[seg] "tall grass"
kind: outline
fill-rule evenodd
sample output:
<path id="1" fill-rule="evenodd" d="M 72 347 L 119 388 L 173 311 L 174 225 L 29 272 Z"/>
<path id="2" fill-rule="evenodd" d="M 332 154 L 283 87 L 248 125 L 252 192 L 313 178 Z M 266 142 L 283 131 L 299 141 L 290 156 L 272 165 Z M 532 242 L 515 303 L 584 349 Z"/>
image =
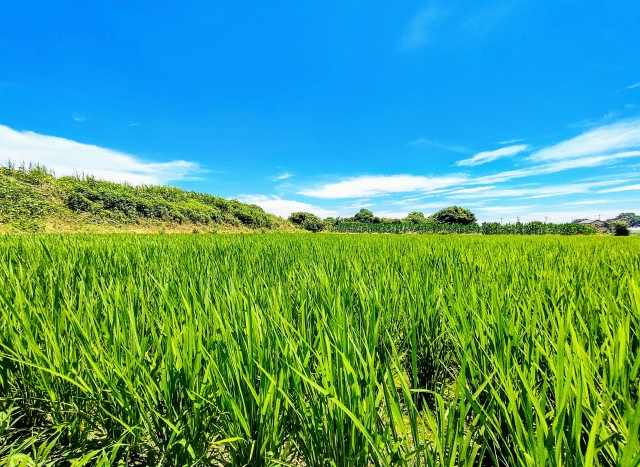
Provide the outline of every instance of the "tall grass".
<path id="1" fill-rule="evenodd" d="M 570 238 L 371 236 L 143 236 L 0 237 L 0 465 L 117 465 L 492 466 L 634 466 L 640 464 L 640 285 L 640 244 L 636 238 L 574 237 Z"/>

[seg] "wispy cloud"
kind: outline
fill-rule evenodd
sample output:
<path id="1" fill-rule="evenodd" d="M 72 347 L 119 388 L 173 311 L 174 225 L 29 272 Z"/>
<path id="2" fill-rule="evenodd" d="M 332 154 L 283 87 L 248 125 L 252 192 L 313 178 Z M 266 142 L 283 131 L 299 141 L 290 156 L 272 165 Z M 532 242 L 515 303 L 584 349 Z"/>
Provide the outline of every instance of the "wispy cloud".
<path id="1" fill-rule="evenodd" d="M 317 187 L 302 190 L 298 193 L 309 197 L 331 199 L 354 198 L 383 195 L 392 193 L 421 192 L 427 192 L 445 187 L 455 186 L 467 180 L 464 175 L 438 176 L 431 177 L 407 175 L 376 175 L 374 176 L 364 176 L 351 178 L 340 182 L 325 184 Z"/>
<path id="2" fill-rule="evenodd" d="M 193 175 L 203 171 L 197 163 L 181 160 L 166 162 L 145 161 L 135 156 L 117 151 L 58 137 L 39 134 L 29 131 L 17 131 L 0 124 L 0 159 L 22 162 L 35 162 L 43 164 L 54 171 L 58 175 L 71 175 L 75 173 L 83 173 L 103 179 L 119 182 L 128 182 L 134 184 L 161 184 L 171 181 L 190 179 Z"/>
<path id="3" fill-rule="evenodd" d="M 279 175 L 272 177 L 271 180 L 275 181 L 279 181 L 288 179 L 294 176 L 293 175 L 293 174 L 286 172 Z"/>
<path id="4" fill-rule="evenodd" d="M 408 142 L 406 146 L 421 147 L 435 147 L 455 152 L 464 153 L 469 153 L 470 151 L 466 148 L 462 146 L 458 146 L 440 142 L 426 139 L 424 138 L 421 138 Z"/>
<path id="5" fill-rule="evenodd" d="M 612 188 L 608 189 L 601 190 L 597 193 L 612 193 L 630 191 L 635 191 L 640 190 L 640 184 L 632 184 L 634 185 L 629 185 L 625 186 Z"/>
<path id="6" fill-rule="evenodd" d="M 533 153 L 528 159 L 535 162 L 572 159 L 595 156 L 633 149 L 640 149 L 640 119 L 630 119 L 611 124 L 598 127 L 573 138 L 540 150 Z"/>
<path id="7" fill-rule="evenodd" d="M 632 85 L 627 87 L 627 89 L 632 89 L 640 87 L 640 82 L 636 83 Z"/>
<path id="8" fill-rule="evenodd" d="M 77 114 L 75 114 L 72 116 L 73 120 L 80 122 L 83 122 L 87 120 L 87 118 L 83 115 Z"/>
<path id="9" fill-rule="evenodd" d="M 139 123 L 135 122 L 137 123 L 133 123 L 125 125 L 125 127 L 130 127 L 139 126 Z"/>
<path id="10" fill-rule="evenodd" d="M 572 169 L 601 166 L 605 164 L 617 161 L 621 159 L 640 157 L 640 151 L 625 151 L 617 153 L 600 156 L 585 157 L 574 159 L 562 160 L 551 163 L 534 166 L 529 168 L 513 170 L 501 172 L 491 175 L 485 176 L 475 179 L 475 182 L 479 184 L 488 184 L 499 183 L 514 179 L 544 175 L 550 174 Z"/>
<path id="11" fill-rule="evenodd" d="M 275 196 L 245 194 L 237 196 L 239 200 L 248 203 L 255 204 L 263 208 L 266 212 L 286 218 L 294 212 L 310 212 L 317 215 L 322 218 L 339 215 L 339 211 L 324 208 L 307 203 L 294 200 L 288 200 Z"/>
<path id="12" fill-rule="evenodd" d="M 401 43 L 401 48 L 406 49 L 420 47 L 428 44 L 432 39 L 432 30 L 437 21 L 447 16 L 447 12 L 433 5 L 430 5 L 420 10 L 410 21 L 405 28 Z"/>
<path id="13" fill-rule="evenodd" d="M 512 156 L 527 150 L 529 146 L 525 145 L 512 145 L 495 150 L 479 152 L 471 158 L 462 160 L 456 162 L 456 166 L 475 166 L 491 162 L 497 159 Z"/>
<path id="14" fill-rule="evenodd" d="M 494 186 L 467 188 L 460 189 L 449 192 L 446 196 L 451 200 L 462 199 L 497 198 L 532 199 L 545 198 L 557 196 L 564 196 L 576 194 L 582 194 L 590 192 L 595 188 L 613 185 L 625 182 L 625 180 L 613 180 L 611 181 L 584 183 L 578 183 L 558 185 L 533 187 L 498 188 Z"/>
<path id="15" fill-rule="evenodd" d="M 504 145 L 508 145 L 524 141 L 524 139 L 520 138 L 522 139 L 514 139 L 502 141 L 497 144 Z"/>

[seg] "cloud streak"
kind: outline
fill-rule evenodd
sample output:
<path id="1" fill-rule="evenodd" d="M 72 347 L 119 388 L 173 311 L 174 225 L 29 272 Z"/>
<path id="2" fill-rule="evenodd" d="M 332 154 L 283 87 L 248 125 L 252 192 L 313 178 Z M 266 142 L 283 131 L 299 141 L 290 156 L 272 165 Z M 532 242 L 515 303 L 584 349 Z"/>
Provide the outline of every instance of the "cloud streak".
<path id="1" fill-rule="evenodd" d="M 471 158 L 462 160 L 456 162 L 456 166 L 475 166 L 491 162 L 498 159 L 515 155 L 527 150 L 529 146 L 521 144 L 522 145 L 514 145 L 501 148 L 496 150 L 479 152 Z"/>
<path id="2" fill-rule="evenodd" d="M 185 180 L 202 171 L 198 164 L 183 160 L 175 160 L 168 162 L 159 162 L 145 161 L 135 156 L 117 151 L 58 137 L 39 134 L 29 131 L 20 132 L 0 124 L 0 159 L 9 160 L 16 162 L 39 163 L 54 171 L 59 176 L 81 173 L 116 182 L 127 182 L 133 184 L 163 184 L 170 181 Z"/>
<path id="3" fill-rule="evenodd" d="M 632 184 L 634 185 L 630 185 L 602 190 L 601 190 L 597 193 L 612 193 L 630 191 L 636 191 L 640 190 L 640 184 Z"/>
<path id="4" fill-rule="evenodd" d="M 561 185 L 534 187 L 499 188 L 495 186 L 478 187 L 458 189 L 447 193 L 446 196 L 452 200 L 463 199 L 496 198 L 509 198 L 532 199 L 588 193 L 594 188 L 622 183 L 626 180 L 614 180 L 610 181 L 587 183 L 578 183 Z M 599 193 L 610 191 L 606 190 L 597 192 Z"/>
<path id="5" fill-rule="evenodd" d="M 340 182 L 326 184 L 313 188 L 301 190 L 297 193 L 309 197 L 331 199 L 358 198 L 396 193 L 417 192 L 427 192 L 457 185 L 466 181 L 466 177 L 461 175 L 427 177 L 423 176 L 403 175 L 376 175 L 374 176 L 364 176 L 351 178 Z"/>
<path id="6" fill-rule="evenodd" d="M 434 147 L 450 151 L 462 153 L 466 153 L 470 152 L 467 148 L 460 146 L 456 146 L 443 143 L 437 141 L 429 140 L 422 138 L 417 139 L 406 144 L 409 146 L 420 147 Z"/>
<path id="7" fill-rule="evenodd" d="M 630 119 L 596 128 L 570 139 L 535 152 L 529 157 L 529 161 L 540 162 L 574 159 L 597 156 L 625 150 L 640 149 L 640 119 Z"/>

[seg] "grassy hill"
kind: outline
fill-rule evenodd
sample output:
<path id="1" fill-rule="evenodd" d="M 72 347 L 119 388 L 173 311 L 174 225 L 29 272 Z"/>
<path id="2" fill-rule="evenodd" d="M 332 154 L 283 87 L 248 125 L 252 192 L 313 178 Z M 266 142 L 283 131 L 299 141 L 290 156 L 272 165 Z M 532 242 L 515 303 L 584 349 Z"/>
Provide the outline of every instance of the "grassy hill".
<path id="1" fill-rule="evenodd" d="M 0 233 L 24 232 L 236 232 L 257 230 L 296 230 L 289 222 L 277 216 L 266 213 L 258 206 L 202 193 L 165 186 L 134 186 L 99 180 L 89 176 L 68 176 L 57 178 L 43 166 L 16 167 L 9 164 L 0 168 Z"/>

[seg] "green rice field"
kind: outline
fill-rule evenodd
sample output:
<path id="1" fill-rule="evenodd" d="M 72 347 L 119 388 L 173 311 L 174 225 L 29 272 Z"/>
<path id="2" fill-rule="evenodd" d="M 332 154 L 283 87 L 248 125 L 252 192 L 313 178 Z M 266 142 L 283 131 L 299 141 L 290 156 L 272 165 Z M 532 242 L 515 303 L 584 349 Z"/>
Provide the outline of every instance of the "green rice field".
<path id="1" fill-rule="evenodd" d="M 378 466 L 639 466 L 640 458 L 640 239 L 608 237 L 416 235 L 152 235 L 0 236 L 0 466 Z"/>

